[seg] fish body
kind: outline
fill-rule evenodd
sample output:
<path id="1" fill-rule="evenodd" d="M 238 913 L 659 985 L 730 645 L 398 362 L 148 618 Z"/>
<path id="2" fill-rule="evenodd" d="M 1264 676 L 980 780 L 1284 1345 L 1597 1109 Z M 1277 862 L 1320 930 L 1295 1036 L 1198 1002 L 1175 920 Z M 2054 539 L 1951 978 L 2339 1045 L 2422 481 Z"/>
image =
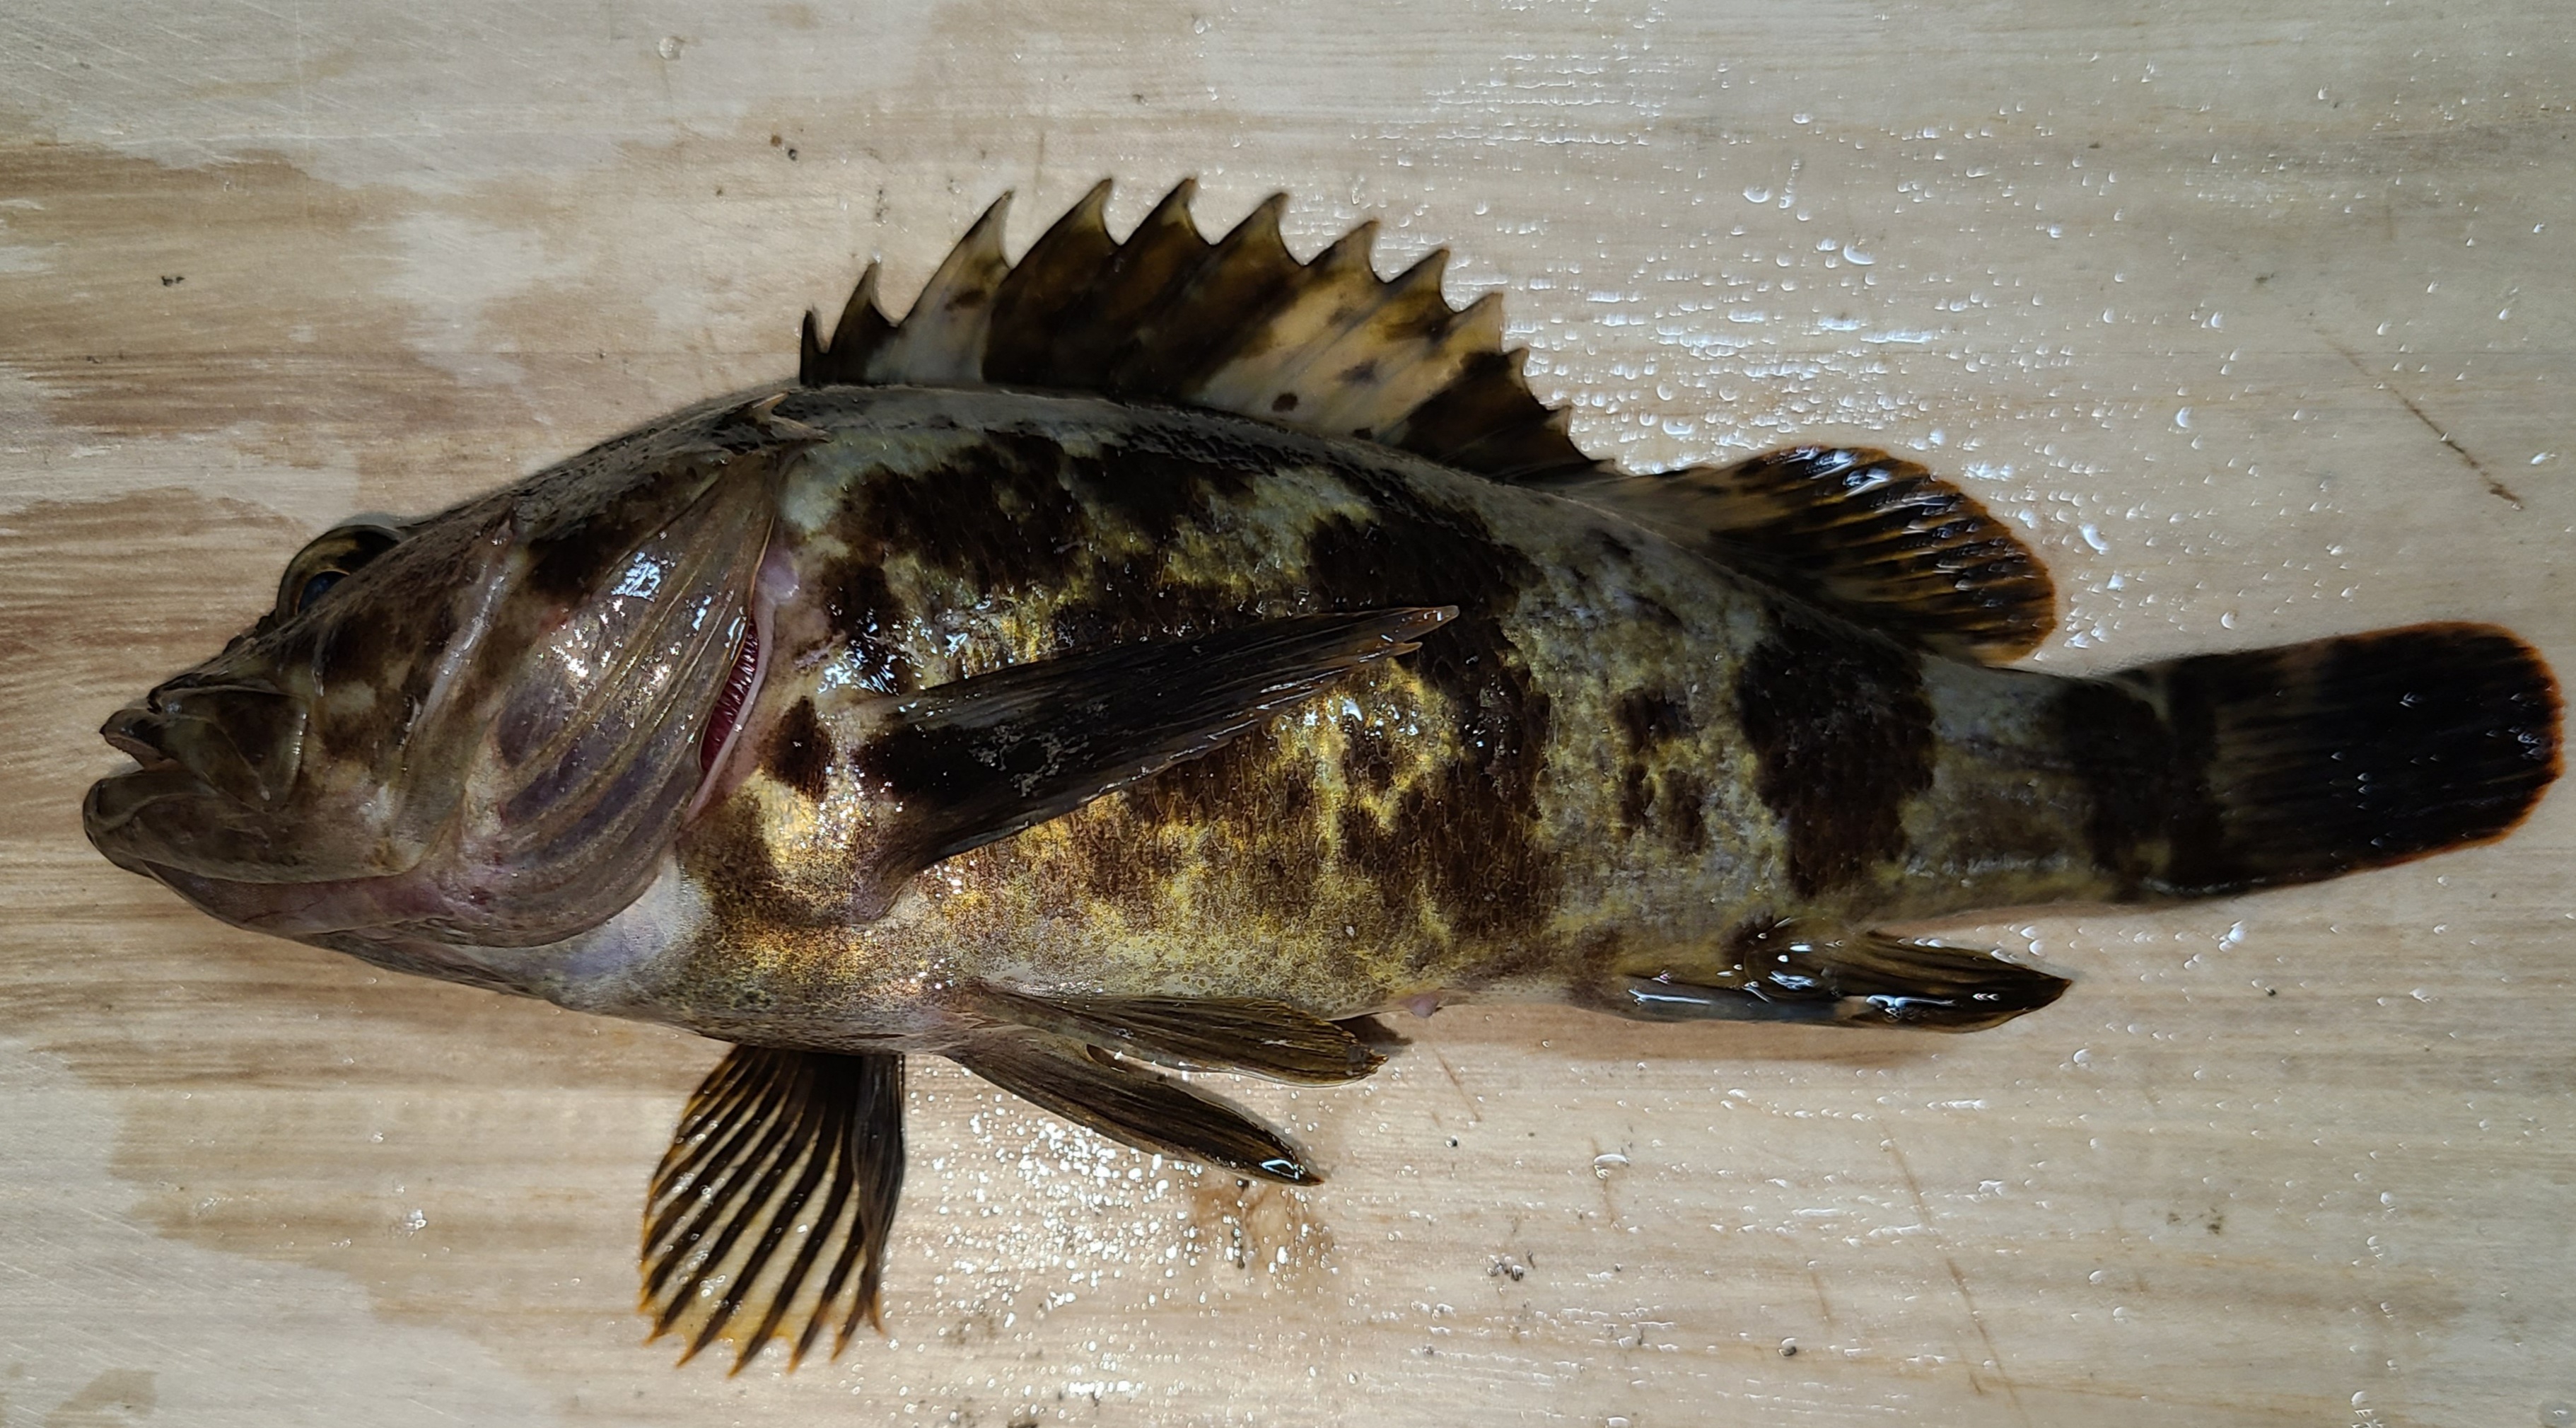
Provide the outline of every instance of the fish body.
<path id="1" fill-rule="evenodd" d="M 827 341 L 809 318 L 799 382 L 706 401 L 443 514 L 333 530 L 289 562 L 273 611 L 220 654 L 111 717 L 102 732 L 137 763 L 90 790 L 84 824 L 101 851 L 226 920 L 396 968 L 687 1028 L 735 1045 L 692 1100 L 647 1198 L 643 1302 L 658 1331 L 799 1355 L 872 1319 L 902 1168 L 902 1056 L 930 1052 L 1126 1142 L 1292 1183 L 1318 1178 L 1294 1143 L 1164 1066 L 1333 1083 L 1368 1075 L 1392 1041 L 1371 1015 L 1491 996 L 1555 1000 L 1630 1017 L 1979 1029 L 2049 1004 L 2066 981 L 1986 952 L 1904 940 L 1890 924 L 2000 906 L 2199 897 L 2333 876 L 2503 835 L 2557 775 L 2559 696 L 2539 657 L 2492 626 L 2435 624 L 2068 679 L 2006 668 L 2052 628 L 2054 593 L 2037 560 L 1968 494 L 1882 451 L 1822 446 L 1642 477 L 1589 461 L 1521 382 L 1491 299 L 1451 310 L 1435 258 L 1390 281 L 1369 269 L 1365 229 L 1302 264 L 1279 242 L 1275 202 L 1214 243 L 1190 224 L 1186 184 L 1122 241 L 1106 232 L 1104 184 L 1011 264 L 995 207 L 896 324 L 875 309 L 872 268 Z"/>
<path id="2" fill-rule="evenodd" d="M 761 687 L 710 807 L 677 845 L 671 890 L 592 940 L 640 955 L 576 957 L 584 974 L 543 987 L 555 999 L 741 1039 L 853 1050 L 853 1037 L 901 1036 L 937 1049 L 939 986 L 996 985 L 1036 994 L 1261 998 L 1329 1019 L 1497 993 L 1629 1009 L 1627 978 L 1730 974 L 1755 931 L 1781 924 L 1842 928 L 1958 910 L 2134 892 L 2094 860 L 2082 828 L 2093 794 L 2059 734 L 2060 680 L 1929 656 L 1740 578 L 1611 512 L 1376 448 L 1228 415 L 1016 393 L 840 387 L 788 398 L 778 414 L 831 433 L 785 476 L 769 550 L 787 578 Z M 890 769 L 888 702 L 919 690 L 1104 645 L 1167 641 L 1318 611 L 1456 607 L 1411 656 L 1374 663 L 1196 760 L 887 887 L 867 828 Z M 1803 748 L 1747 721 L 1800 702 L 1859 709 Z M 1850 786 L 1782 791 L 1798 761 L 1851 764 Z"/>

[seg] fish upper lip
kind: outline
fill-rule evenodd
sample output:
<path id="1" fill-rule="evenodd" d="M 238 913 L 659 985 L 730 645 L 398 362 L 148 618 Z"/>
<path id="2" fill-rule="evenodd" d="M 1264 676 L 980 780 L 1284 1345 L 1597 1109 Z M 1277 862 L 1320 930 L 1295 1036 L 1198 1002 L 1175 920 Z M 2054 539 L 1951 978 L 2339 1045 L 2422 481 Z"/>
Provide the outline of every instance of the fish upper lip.
<path id="1" fill-rule="evenodd" d="M 264 681 L 181 676 L 155 689 L 140 703 L 117 710 L 98 731 L 107 744 L 135 759 L 142 773 L 181 772 L 212 793 L 255 808 L 273 805 L 293 780 L 295 762 L 294 745 L 300 741 L 301 712 L 293 712 L 282 745 L 257 717 L 246 726 L 241 721 L 271 701 L 291 701 L 291 696 Z"/>
<path id="2" fill-rule="evenodd" d="M 101 726 L 100 735 L 110 746 L 134 759 L 144 771 L 178 767 L 178 762 L 160 743 L 168 730 L 160 715 L 138 704 L 119 709 Z"/>

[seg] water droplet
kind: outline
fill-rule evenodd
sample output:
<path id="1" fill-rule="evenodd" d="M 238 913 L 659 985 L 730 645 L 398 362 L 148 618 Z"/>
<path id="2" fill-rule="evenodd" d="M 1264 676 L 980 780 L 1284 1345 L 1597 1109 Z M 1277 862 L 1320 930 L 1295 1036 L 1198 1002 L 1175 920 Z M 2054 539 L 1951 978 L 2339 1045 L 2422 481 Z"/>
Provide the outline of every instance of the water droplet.
<path id="1" fill-rule="evenodd" d="M 2561 1401 L 2555 1401 L 2544 1405 L 2539 1410 L 2538 1421 L 2542 1428 L 2576 1428 L 2576 1405 Z"/>
<path id="2" fill-rule="evenodd" d="M 424 1228 L 427 1223 L 426 1214 L 417 1207 L 408 1211 L 399 1222 L 400 1227 L 407 1232 L 416 1232 Z"/>
<path id="3" fill-rule="evenodd" d="M 674 35 L 666 35 L 659 40 L 655 50 L 663 61 L 677 61 L 681 56 L 684 42 L 681 37 Z"/>
<path id="4" fill-rule="evenodd" d="M 1623 1154 L 1615 1153 L 1605 1153 L 1594 1158 L 1593 1167 L 1596 1177 L 1606 1180 L 1613 1172 L 1630 1164 L 1629 1158 Z"/>
<path id="5" fill-rule="evenodd" d="M 1771 192 L 1767 187 L 1755 186 L 1749 186 L 1743 190 L 1743 197 L 1749 202 L 1757 204 L 1767 203 L 1771 197 Z"/>

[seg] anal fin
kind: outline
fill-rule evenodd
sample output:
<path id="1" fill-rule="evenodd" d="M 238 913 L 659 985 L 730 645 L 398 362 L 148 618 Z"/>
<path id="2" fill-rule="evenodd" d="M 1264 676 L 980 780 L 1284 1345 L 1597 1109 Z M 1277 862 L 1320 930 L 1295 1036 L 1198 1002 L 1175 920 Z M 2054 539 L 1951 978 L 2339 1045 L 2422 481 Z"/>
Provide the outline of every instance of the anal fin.
<path id="1" fill-rule="evenodd" d="M 1769 452 L 1728 467 L 1698 467 L 1657 475 L 1592 474 L 1541 483 L 1572 499 L 1621 514 L 1750 577 L 1918 648 L 1984 663 L 1999 663 L 2031 653 L 2054 628 L 2054 587 L 2038 559 L 1974 498 L 1915 463 L 1867 448 L 1798 447 Z"/>
<path id="2" fill-rule="evenodd" d="M 975 1074 L 1058 1115 L 1134 1147 L 1197 1161 L 1242 1175 L 1300 1185 L 1322 1180 L 1297 1146 L 1238 1107 L 1171 1078 L 1125 1062 L 1079 1040 L 1037 1032 L 1012 1030 L 987 1033 L 945 1053 Z"/>
<path id="3" fill-rule="evenodd" d="M 775 1337 L 789 1340 L 791 1369 L 829 1328 L 836 1356 L 861 1322 L 878 1323 L 878 1285 L 903 1171 L 901 1056 L 894 1054 L 842 1055 L 736 1046 L 694 1092 L 651 1185 L 644 1220 L 641 1307 L 653 1320 L 651 1338 L 680 1334 L 684 1362 L 721 1338 L 734 1342 L 737 1373 Z"/>
<path id="4" fill-rule="evenodd" d="M 1762 1021 L 1829 1025 L 1904 1027 L 1955 1032 L 1985 1029 L 2053 1003 L 2070 984 L 2066 979 L 1983 952 L 1898 939 L 1875 933 L 1855 933 L 1823 938 L 1803 936 L 1790 924 L 1778 924 L 1738 943 L 1738 964 L 1715 975 L 1635 977 L 1625 978 L 1626 1014 L 1640 1019 Z"/>

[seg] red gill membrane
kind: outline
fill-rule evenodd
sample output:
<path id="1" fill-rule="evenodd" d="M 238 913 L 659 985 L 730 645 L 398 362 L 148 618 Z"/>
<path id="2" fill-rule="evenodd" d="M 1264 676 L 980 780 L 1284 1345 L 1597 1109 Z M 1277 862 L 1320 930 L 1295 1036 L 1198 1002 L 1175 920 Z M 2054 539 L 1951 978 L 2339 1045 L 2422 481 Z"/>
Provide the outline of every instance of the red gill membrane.
<path id="1" fill-rule="evenodd" d="M 744 709 L 758 682 L 761 643 L 756 623 L 748 619 L 736 659 L 714 707 L 709 725 L 702 739 L 700 754 L 702 775 L 711 771 L 739 723 Z"/>

